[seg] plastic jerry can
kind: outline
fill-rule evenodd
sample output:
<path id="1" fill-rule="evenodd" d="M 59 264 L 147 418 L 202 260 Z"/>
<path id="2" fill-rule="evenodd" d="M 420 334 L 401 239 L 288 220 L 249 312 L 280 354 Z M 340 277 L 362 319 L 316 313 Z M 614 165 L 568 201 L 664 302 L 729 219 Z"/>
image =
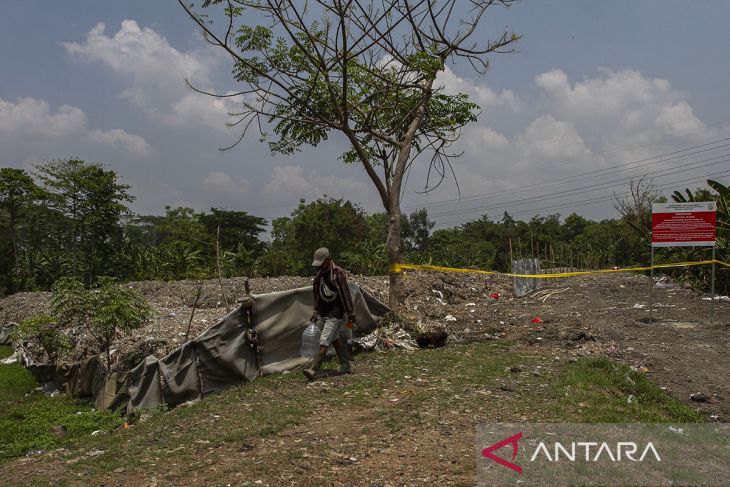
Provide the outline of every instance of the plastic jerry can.
<path id="1" fill-rule="evenodd" d="M 315 322 L 310 322 L 302 334 L 302 339 L 300 351 L 301 357 L 314 358 L 319 351 L 320 345 L 319 343 L 321 332 Z"/>

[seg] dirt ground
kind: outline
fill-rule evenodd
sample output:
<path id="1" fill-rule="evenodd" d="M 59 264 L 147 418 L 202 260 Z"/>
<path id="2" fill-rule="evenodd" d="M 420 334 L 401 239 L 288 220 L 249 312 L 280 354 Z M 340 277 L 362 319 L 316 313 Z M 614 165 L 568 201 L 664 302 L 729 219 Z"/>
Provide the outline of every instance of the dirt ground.
<path id="1" fill-rule="evenodd" d="M 541 290 L 516 299 L 511 290 L 511 280 L 505 277 L 433 273 L 409 273 L 406 278 L 409 296 L 406 300 L 408 311 L 426 320 L 445 324 L 455 339 L 512 339 L 528 345 L 574 356 L 596 355 L 609 357 L 646 372 L 648 377 L 675 397 L 700 408 L 710 421 L 730 421 L 730 300 L 722 295 L 713 301 L 706 295 L 659 277 L 653 289 L 654 313 L 649 320 L 649 280 L 646 276 L 627 273 L 596 275 L 543 281 Z M 690 395 L 701 392 L 708 399 L 704 402 L 692 401 Z M 498 300 L 489 296 L 500 292 Z M 543 323 L 531 322 L 538 316 Z"/>
<path id="2" fill-rule="evenodd" d="M 709 420 L 730 422 L 730 299 L 721 296 L 713 301 L 706 295 L 659 277 L 653 289 L 654 308 L 653 321 L 648 321 L 649 279 L 643 275 L 627 273 L 597 275 L 542 281 L 541 289 L 520 298 L 514 297 L 511 277 L 409 271 L 404 274 L 405 290 L 404 312 L 419 320 L 424 326 L 443 325 L 453 341 L 476 339 L 496 340 L 509 339 L 533 347 L 573 356 L 601 355 L 610 357 L 644 371 L 652 381 L 666 388 L 674 396 L 688 403 L 690 394 L 701 393 L 708 399 L 704 402 L 691 402 L 706 413 Z M 163 356 L 183 343 L 197 289 L 202 284 L 202 292 L 189 332 L 192 339 L 226 314 L 226 300 L 231 308 L 244 292 L 244 278 L 223 279 L 225 297 L 217 280 L 164 282 L 150 281 L 128 283 L 147 297 L 156 311 L 156 318 L 141 329 L 119 339 L 115 346 L 119 366 L 134 366 L 148 354 Z M 49 293 L 19 293 L 0 300 L 0 320 L 15 322 L 47 309 Z M 303 277 L 251 278 L 250 287 L 253 295 L 311 285 L 311 278 Z M 352 280 L 381 300 L 387 303 L 388 277 L 350 276 Z M 538 316 L 542 323 L 532 323 Z"/>
<path id="3" fill-rule="evenodd" d="M 463 346 L 449 347 L 439 366 L 447 370 L 454 353 L 492 370 L 474 381 L 480 370 L 457 372 L 427 370 L 420 361 L 435 349 L 399 355 L 371 354 L 355 363 L 356 374 L 307 384 L 298 376 L 268 377 L 209 400 L 117 434 L 116 448 L 137 452 L 134 462 L 108 459 L 96 471 L 88 456 L 97 451 L 88 445 L 77 451 L 62 450 L 38 457 L 20 458 L 7 465 L 9 478 L 52 484 L 54 478 L 73 485 L 342 485 L 473 485 L 474 479 L 472 455 L 475 422 L 549 422 L 577 418 L 583 404 L 566 398 L 565 410 L 550 409 L 546 392 L 558 378 L 556 367 L 578 357 L 605 356 L 631 366 L 686 404 L 701 411 L 708 421 L 730 421 L 730 336 L 730 301 L 721 298 L 710 302 L 707 296 L 661 278 L 654 287 L 655 321 L 648 321 L 649 279 L 644 275 L 616 274 L 546 281 L 541 289 L 521 298 L 513 297 L 510 279 L 502 277 L 408 271 L 405 276 L 405 311 L 426 326 L 446 326 L 452 343 L 463 342 Z M 143 292 L 158 311 L 157 320 L 117 345 L 128 354 L 136 341 L 158 355 L 179 345 L 188 321 L 197 282 L 187 281 L 171 283 L 147 282 L 129 284 Z M 207 281 L 191 336 L 213 324 L 226 311 L 217 281 Z M 47 293 L 25 293 L 0 300 L 2 319 L 18 320 L 39 309 L 47 301 Z M 252 292 L 260 293 L 308 285 L 310 278 L 251 279 Z M 387 278 L 351 276 L 353 280 L 385 302 L 387 295 Z M 224 280 L 229 298 L 243 294 L 243 279 Z M 703 393 L 706 402 L 690 400 L 693 393 Z M 404 364 L 397 374 L 392 369 L 393 359 Z M 500 343 L 513 344 L 500 352 Z M 496 346 L 485 354 L 484 346 Z"/>

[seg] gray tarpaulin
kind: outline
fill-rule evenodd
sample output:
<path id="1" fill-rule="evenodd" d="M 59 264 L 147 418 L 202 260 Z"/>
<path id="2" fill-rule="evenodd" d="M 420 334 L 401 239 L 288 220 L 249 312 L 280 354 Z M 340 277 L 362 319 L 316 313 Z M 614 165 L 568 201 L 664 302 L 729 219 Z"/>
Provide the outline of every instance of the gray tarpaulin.
<path id="1" fill-rule="evenodd" d="M 11 345 L 10 335 L 14 329 L 16 325 L 15 323 L 7 322 L 0 325 L 0 345 Z"/>
<path id="2" fill-rule="evenodd" d="M 229 386 L 253 380 L 258 376 L 300 368 L 307 362 L 299 356 L 302 333 L 312 312 L 313 302 L 312 287 L 307 287 L 286 291 L 254 296 L 253 323 L 258 349 L 252 346 L 252 334 L 247 324 L 246 309 L 241 305 L 199 336 L 160 359 L 150 356 L 123 377 L 116 373 L 108 379 L 97 398 L 97 407 L 102 408 L 116 407 L 127 401 L 127 411 L 164 404 L 171 407 L 218 392 Z M 377 317 L 387 312 L 388 308 L 354 284 L 350 284 L 359 332 L 368 332 L 375 327 Z"/>
<path id="3" fill-rule="evenodd" d="M 512 260 L 512 273 L 519 274 L 540 274 L 540 260 L 536 258 L 532 259 Z M 541 284 L 540 279 L 532 278 L 514 277 L 514 290 L 515 296 L 520 297 L 535 290 L 539 289 Z"/>

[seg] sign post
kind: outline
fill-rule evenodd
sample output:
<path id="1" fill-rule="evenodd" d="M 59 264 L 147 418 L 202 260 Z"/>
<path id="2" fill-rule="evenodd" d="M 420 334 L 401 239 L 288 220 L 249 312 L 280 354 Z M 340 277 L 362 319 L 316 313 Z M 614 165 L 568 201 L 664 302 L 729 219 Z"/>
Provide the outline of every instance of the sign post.
<path id="1" fill-rule="evenodd" d="M 653 309 L 653 285 L 654 247 L 697 246 L 712 246 L 712 277 L 711 282 L 712 318 L 714 322 L 714 302 L 715 262 L 716 222 L 716 202 L 686 202 L 682 203 L 652 203 L 652 228 L 651 271 L 649 304 L 650 322 L 652 321 Z"/>

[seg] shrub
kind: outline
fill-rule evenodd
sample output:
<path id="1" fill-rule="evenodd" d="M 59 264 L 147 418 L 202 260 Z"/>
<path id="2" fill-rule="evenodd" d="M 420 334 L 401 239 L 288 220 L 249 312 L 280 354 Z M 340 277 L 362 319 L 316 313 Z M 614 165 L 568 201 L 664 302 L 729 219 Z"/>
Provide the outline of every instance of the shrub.
<path id="1" fill-rule="evenodd" d="M 71 346 L 69 338 L 61 331 L 57 319 L 48 315 L 42 314 L 20 322 L 13 332 L 12 337 L 13 341 L 29 342 L 33 343 L 43 351 L 51 363 L 56 363 L 58 360 Z M 33 359 L 38 362 L 42 361 L 42 356 L 32 356 Z"/>
<path id="2" fill-rule="evenodd" d="M 107 369 L 111 366 L 110 348 L 117 332 L 127 332 L 138 328 L 153 315 L 152 309 L 142 294 L 131 288 L 120 286 L 115 279 L 108 277 L 100 277 L 93 288 L 87 291 L 78 279 L 68 278 L 60 280 L 54 285 L 51 300 L 54 314 L 62 327 L 81 326 L 85 328 L 96 342 L 101 352 L 105 353 Z"/>

